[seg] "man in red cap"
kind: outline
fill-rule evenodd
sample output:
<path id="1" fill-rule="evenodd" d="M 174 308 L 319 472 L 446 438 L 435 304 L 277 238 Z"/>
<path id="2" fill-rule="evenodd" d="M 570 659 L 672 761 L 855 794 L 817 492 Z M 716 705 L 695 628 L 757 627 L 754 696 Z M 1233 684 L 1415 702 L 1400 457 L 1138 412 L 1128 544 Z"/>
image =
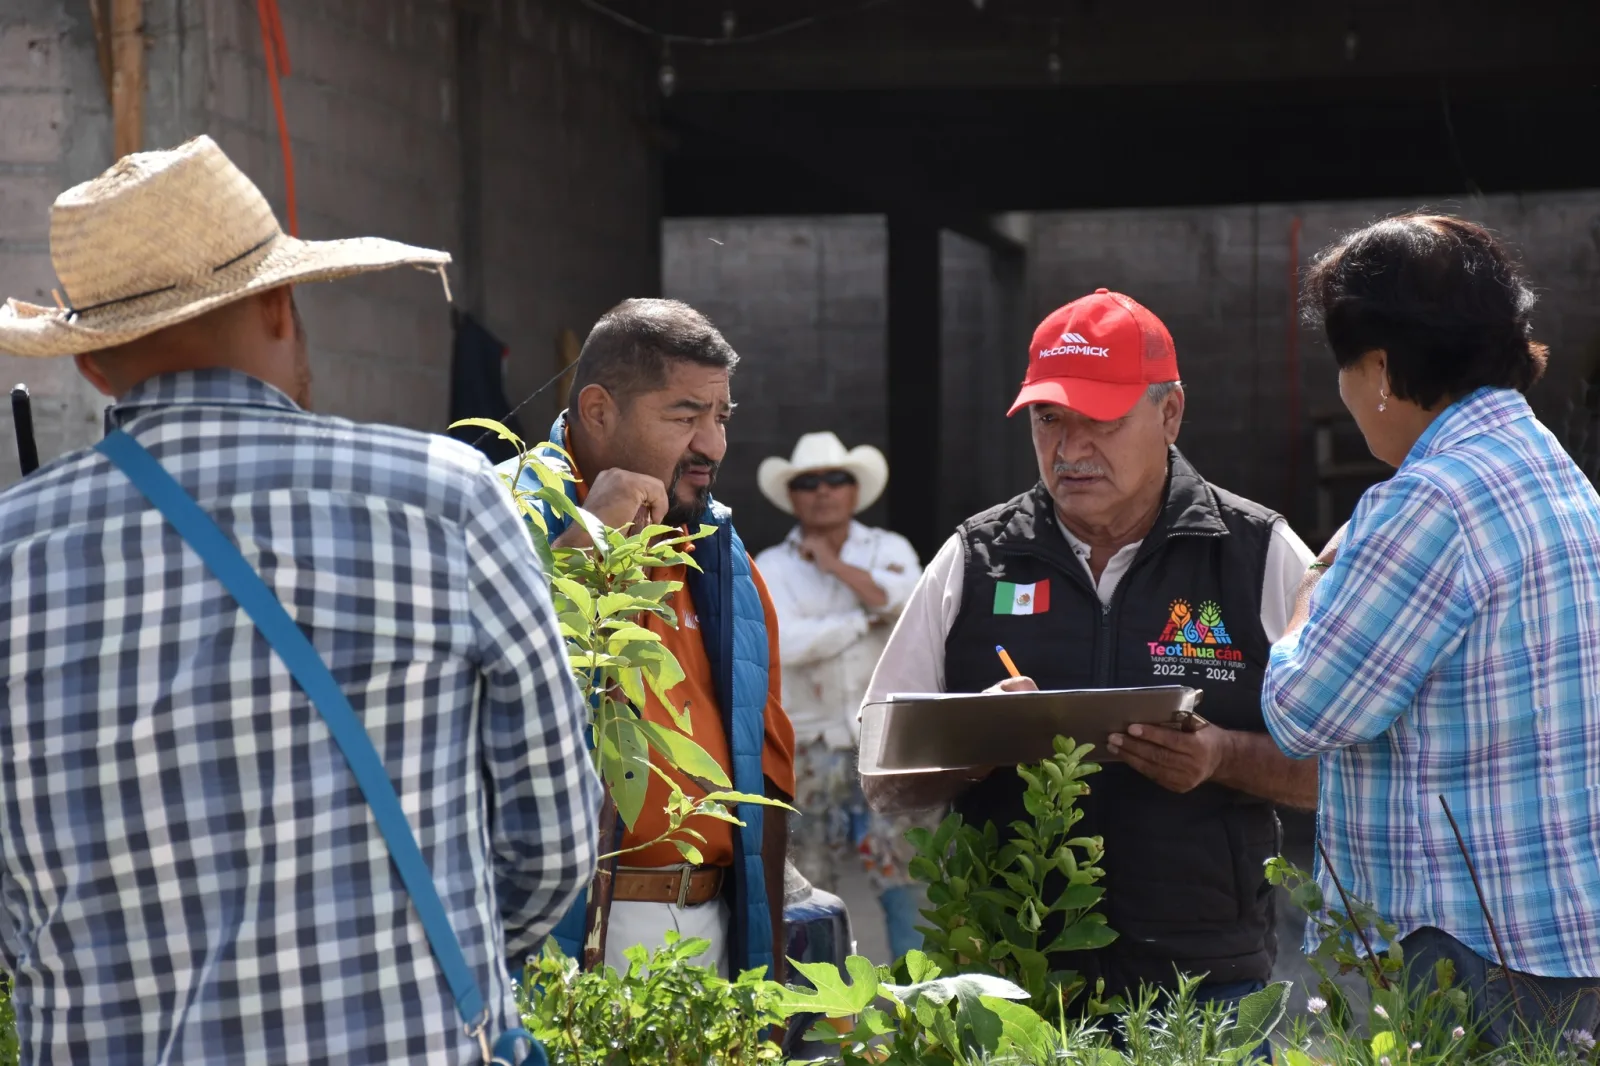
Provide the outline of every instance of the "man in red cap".
<path id="1" fill-rule="evenodd" d="M 1206 724 L 1192 731 L 1135 725 L 1108 742 L 1121 758 L 1094 778 L 1077 834 L 1105 840 L 1105 914 L 1119 938 L 1107 948 L 1050 962 L 1105 981 L 1108 993 L 1135 991 L 1141 983 L 1172 987 L 1176 970 L 1206 976 L 1203 997 L 1228 1002 L 1264 985 L 1276 953 L 1272 899 L 1261 865 L 1279 851 L 1275 803 L 1314 809 L 1317 796 L 1316 766 L 1283 757 L 1265 731 L 1259 697 L 1270 646 L 1284 632 L 1312 554 L 1276 513 L 1207 483 L 1175 447 L 1185 402 L 1171 335 L 1156 316 L 1130 298 L 1102 288 L 1051 313 L 1034 333 L 1027 376 L 1010 413 L 1027 411 L 1041 479 L 1034 489 L 965 521 L 928 566 L 881 658 L 864 704 L 901 692 L 1116 688 L 1177 684 L 1203 689 Z M 868 802 L 885 813 L 952 802 L 970 824 L 1025 819 L 1022 783 L 1010 770 L 864 777 Z M 1026 677 L 1008 678 L 995 646 L 1003 646 Z"/>

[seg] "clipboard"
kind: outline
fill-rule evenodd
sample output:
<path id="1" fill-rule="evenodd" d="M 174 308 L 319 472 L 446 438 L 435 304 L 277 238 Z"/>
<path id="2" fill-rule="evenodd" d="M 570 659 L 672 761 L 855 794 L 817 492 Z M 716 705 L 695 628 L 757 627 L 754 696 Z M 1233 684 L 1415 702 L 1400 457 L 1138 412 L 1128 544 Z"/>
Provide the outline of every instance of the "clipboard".
<path id="1" fill-rule="evenodd" d="M 1195 712 L 1204 692 L 1183 685 L 1138 688 L 966 694 L 902 693 L 862 709 L 858 771 L 864 776 L 926 772 L 1038 762 L 1052 755 L 1054 738 L 1061 734 L 1096 746 L 1090 758 L 1101 763 L 1122 761 L 1104 745 L 1108 736 L 1135 724 L 1151 724 L 1194 731 L 1209 724 Z"/>

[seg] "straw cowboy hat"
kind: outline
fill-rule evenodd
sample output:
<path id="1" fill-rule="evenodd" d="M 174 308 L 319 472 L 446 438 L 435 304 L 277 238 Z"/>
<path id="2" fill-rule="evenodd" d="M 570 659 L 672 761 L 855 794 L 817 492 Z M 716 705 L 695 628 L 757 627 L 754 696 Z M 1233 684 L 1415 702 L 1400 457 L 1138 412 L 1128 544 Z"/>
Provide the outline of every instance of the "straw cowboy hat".
<path id="1" fill-rule="evenodd" d="M 265 197 L 208 136 L 200 136 L 174 149 L 127 155 L 98 177 L 62 193 L 51 209 L 50 241 L 53 264 L 61 285 L 54 308 L 11 299 L 0 309 L 0 352 L 33 357 L 63 356 L 112 347 L 196 317 L 232 301 L 285 284 L 327 280 L 406 264 L 441 272 L 449 254 L 376 238 L 305 242 L 283 233 Z"/>
<path id="2" fill-rule="evenodd" d="M 787 486 L 795 477 L 803 473 L 838 469 L 850 472 L 859 484 L 859 495 L 855 511 L 859 513 L 872 505 L 881 496 L 888 479 L 888 468 L 884 455 L 876 448 L 866 444 L 847 450 L 837 436 L 829 431 L 801 435 L 790 458 L 770 457 L 761 462 L 757 475 L 760 489 L 767 499 L 784 512 L 794 513 Z"/>

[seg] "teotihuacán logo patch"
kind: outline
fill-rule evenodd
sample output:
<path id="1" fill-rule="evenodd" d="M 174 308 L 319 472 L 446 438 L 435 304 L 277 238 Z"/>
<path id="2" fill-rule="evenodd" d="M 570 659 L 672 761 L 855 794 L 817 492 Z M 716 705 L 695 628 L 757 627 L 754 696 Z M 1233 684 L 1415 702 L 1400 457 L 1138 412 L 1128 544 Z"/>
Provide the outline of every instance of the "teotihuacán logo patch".
<path id="1" fill-rule="evenodd" d="M 1243 665 L 1244 655 L 1234 644 L 1223 621 L 1220 605 L 1213 601 L 1202 601 L 1196 611 L 1186 599 L 1179 598 L 1171 603 L 1168 618 L 1157 640 L 1148 643 L 1155 675 L 1171 677 L 1193 677 L 1197 679 L 1235 681 L 1235 671 Z"/>

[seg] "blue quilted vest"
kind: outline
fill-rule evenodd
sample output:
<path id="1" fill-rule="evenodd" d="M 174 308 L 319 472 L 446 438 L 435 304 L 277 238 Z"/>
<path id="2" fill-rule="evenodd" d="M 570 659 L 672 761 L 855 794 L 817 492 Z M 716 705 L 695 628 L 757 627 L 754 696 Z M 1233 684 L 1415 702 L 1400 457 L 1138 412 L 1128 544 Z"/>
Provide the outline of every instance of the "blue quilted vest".
<path id="1" fill-rule="evenodd" d="M 701 521 L 716 528 L 716 533 L 696 542 L 694 557 L 702 570 L 688 569 L 684 583 L 699 616 L 700 630 L 712 671 L 732 758 L 731 777 L 735 790 L 759 795 L 765 793 L 762 760 L 769 679 L 769 644 L 764 609 L 753 578 L 749 555 L 731 523 L 731 509 L 712 501 Z M 732 973 L 763 966 L 771 975 L 773 935 L 762 853 L 764 809 L 750 804 L 738 810 L 744 827 L 735 827 L 735 852 L 729 891 L 732 917 L 728 955 Z M 581 958 L 587 900 L 586 888 L 552 934 L 570 957 Z M 570 522 L 544 507 L 549 538 L 560 536 Z M 539 456 L 552 466 L 567 470 L 569 465 L 553 449 L 539 449 Z M 566 440 L 566 412 L 562 412 L 551 429 L 551 441 Z M 538 488 L 535 477 L 524 473 L 524 488 Z M 568 496 L 576 502 L 576 485 L 568 483 Z M 501 467 L 515 470 L 515 459 Z"/>

